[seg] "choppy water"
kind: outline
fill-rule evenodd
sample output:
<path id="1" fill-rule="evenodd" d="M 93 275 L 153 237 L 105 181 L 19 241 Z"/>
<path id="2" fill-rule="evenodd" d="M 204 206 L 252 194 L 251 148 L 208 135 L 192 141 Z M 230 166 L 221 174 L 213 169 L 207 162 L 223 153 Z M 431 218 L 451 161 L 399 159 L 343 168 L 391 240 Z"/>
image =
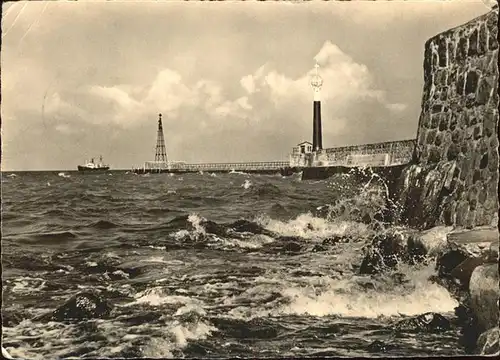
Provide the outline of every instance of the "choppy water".
<path id="1" fill-rule="evenodd" d="M 404 356 L 460 354 L 457 328 L 441 334 L 394 333 L 393 324 L 407 316 L 433 311 L 451 318 L 457 304 L 443 288 L 426 280 L 434 273 L 433 265 L 410 267 L 401 265 L 396 274 L 361 276 L 356 273 L 362 258 L 362 248 L 376 232 L 384 231 L 377 221 L 369 221 L 381 208 L 380 188 L 351 183 L 348 175 L 324 181 L 302 181 L 297 177 L 263 176 L 239 174 L 192 174 L 180 176 L 159 175 L 143 176 L 118 172 L 105 174 L 51 173 L 2 175 L 3 346 L 13 355 L 28 358 L 95 357 L 211 357 L 230 356 L 253 357 L 284 356 Z M 74 324 L 57 322 L 39 323 L 33 317 L 55 309 L 71 296 L 85 289 L 96 289 L 115 306 L 110 319 L 95 319 Z"/>

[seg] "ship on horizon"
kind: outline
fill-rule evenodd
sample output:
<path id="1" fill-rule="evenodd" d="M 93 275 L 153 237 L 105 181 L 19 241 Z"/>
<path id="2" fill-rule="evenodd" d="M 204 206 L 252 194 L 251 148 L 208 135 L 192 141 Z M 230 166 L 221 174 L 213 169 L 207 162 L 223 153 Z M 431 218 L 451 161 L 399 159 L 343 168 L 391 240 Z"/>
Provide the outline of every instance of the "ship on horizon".
<path id="1" fill-rule="evenodd" d="M 95 163 L 93 157 L 89 160 L 83 165 L 78 165 L 78 171 L 83 172 L 101 172 L 106 171 L 110 169 L 109 165 L 105 165 L 103 162 L 102 157 L 101 155 L 99 158 L 99 163 Z"/>

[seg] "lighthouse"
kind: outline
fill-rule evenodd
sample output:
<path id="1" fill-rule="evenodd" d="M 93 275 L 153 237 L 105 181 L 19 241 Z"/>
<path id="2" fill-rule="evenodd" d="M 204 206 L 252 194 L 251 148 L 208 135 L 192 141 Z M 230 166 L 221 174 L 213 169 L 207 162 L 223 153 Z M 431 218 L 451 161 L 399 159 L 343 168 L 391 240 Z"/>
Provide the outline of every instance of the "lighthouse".
<path id="1" fill-rule="evenodd" d="M 315 67 L 315 73 L 311 80 L 311 86 L 313 90 L 313 151 L 322 150 L 322 135 L 321 112 L 321 103 L 320 98 L 321 88 L 323 84 L 323 80 L 319 74 L 319 66 L 316 62 Z"/>

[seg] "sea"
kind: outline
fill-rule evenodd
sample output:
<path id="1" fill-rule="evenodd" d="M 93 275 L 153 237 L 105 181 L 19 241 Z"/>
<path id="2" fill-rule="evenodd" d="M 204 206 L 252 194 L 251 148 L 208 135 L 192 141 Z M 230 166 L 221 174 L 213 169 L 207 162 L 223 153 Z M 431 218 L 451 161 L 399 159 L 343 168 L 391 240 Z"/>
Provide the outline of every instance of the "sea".
<path id="1" fill-rule="evenodd" d="M 89 174 L 59 171 L 2 173 L 2 345 L 11 356 L 25 359 L 96 358 L 180 358 L 347 357 L 439 356 L 464 354 L 458 345 L 459 329 L 455 327 L 440 333 L 395 331 L 395 324 L 402 319 L 433 311 L 453 320 L 457 302 L 443 287 L 428 280 L 436 272 L 433 261 L 414 266 L 400 264 L 393 271 L 372 275 L 359 275 L 364 248 L 376 234 L 400 228 L 384 222 L 376 215 L 384 206 L 384 184 L 374 180 L 357 181 L 349 173 L 319 181 L 302 181 L 300 174 L 288 177 L 239 173 L 220 174 L 202 173 L 177 175 L 167 174 L 138 175 L 124 171 Z M 52 312 L 76 294 L 85 291 L 96 292 L 114 307 L 109 317 L 75 321 L 37 321 L 41 315 Z"/>

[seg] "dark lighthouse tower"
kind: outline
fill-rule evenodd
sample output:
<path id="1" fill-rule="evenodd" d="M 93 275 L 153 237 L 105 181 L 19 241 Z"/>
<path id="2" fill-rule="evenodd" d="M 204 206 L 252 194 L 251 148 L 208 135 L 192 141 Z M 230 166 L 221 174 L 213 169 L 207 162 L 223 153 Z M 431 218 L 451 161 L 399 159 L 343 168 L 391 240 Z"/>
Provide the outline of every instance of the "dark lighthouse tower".
<path id="1" fill-rule="evenodd" d="M 321 112 L 321 106 L 320 95 L 321 89 L 323 82 L 322 78 L 321 78 L 318 73 L 319 66 L 316 62 L 315 69 L 315 73 L 311 80 L 311 84 L 313 91 L 314 96 L 313 107 L 313 151 L 323 150 L 322 141 L 322 135 Z"/>
<path id="2" fill-rule="evenodd" d="M 167 157 L 165 144 L 163 131 L 162 122 L 162 115 L 160 112 L 159 117 L 158 124 L 157 139 L 155 155 L 155 162 L 156 164 L 161 163 L 167 163 Z"/>

